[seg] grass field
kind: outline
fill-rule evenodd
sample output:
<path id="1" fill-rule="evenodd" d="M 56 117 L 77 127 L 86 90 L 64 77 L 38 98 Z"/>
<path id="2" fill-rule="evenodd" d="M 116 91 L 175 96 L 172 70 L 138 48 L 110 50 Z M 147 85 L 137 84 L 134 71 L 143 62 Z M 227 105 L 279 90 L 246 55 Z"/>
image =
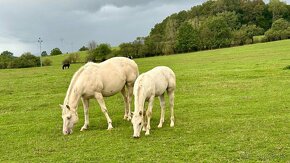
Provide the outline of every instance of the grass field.
<path id="1" fill-rule="evenodd" d="M 168 99 L 166 95 L 167 108 L 164 127 L 160 129 L 156 128 L 159 122 L 160 110 L 157 98 L 153 110 L 152 128 L 150 136 L 141 135 L 141 139 L 133 139 L 131 123 L 123 120 L 124 108 L 122 99 L 120 94 L 106 99 L 106 104 L 113 122 L 114 130 L 107 131 L 106 120 L 95 100 L 91 100 L 90 113 L 90 127 L 88 131 L 80 132 L 79 130 L 83 124 L 83 109 L 81 104 L 78 110 L 80 121 L 75 127 L 73 135 L 63 136 L 61 112 L 58 104 L 62 104 L 72 75 L 82 64 L 73 64 L 69 70 L 62 70 L 60 63 L 63 56 L 59 56 L 52 58 L 54 66 L 38 68 L 0 70 L 0 162 L 67 162 L 71 161 L 82 162 L 92 161 L 97 162 L 239 162 L 290 162 L 290 70 L 283 70 L 283 68 L 290 64 L 290 40 L 275 42 L 265 43 L 239 47 L 177 55 L 139 59 L 136 59 L 140 72 L 144 72 L 156 66 L 161 65 L 169 66 L 175 71 L 177 79 L 177 88 L 175 102 L 175 113 L 176 121 L 174 129 L 169 127 L 169 118 Z"/>

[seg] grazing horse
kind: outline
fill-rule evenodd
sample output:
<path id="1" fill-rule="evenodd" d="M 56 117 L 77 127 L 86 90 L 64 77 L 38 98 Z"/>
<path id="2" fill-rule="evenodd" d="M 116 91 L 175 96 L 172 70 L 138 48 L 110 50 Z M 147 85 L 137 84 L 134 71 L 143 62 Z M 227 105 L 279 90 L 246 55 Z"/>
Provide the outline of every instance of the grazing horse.
<path id="1" fill-rule="evenodd" d="M 71 63 L 65 63 L 64 65 L 63 63 L 62 69 L 68 68 L 69 70 L 70 64 Z"/>
<path id="2" fill-rule="evenodd" d="M 84 110 L 85 121 L 83 126 L 80 131 L 82 131 L 88 128 L 89 122 L 88 107 L 89 109 L 89 99 L 94 98 L 97 100 L 107 120 L 108 126 L 108 130 L 113 129 L 111 117 L 110 119 L 104 100 L 104 96 L 105 97 L 111 96 L 121 91 L 124 100 L 125 106 L 125 112 L 124 119 L 130 120 L 131 116 L 130 105 L 133 92 L 133 86 L 135 81 L 139 74 L 137 65 L 134 61 L 124 57 L 115 57 L 100 63 L 94 63 L 90 62 L 81 67 L 74 75 L 72 79 L 66 94 L 63 105 L 60 105 L 62 110 L 63 126 L 63 134 L 66 135 L 72 133 L 73 125 L 78 122 L 77 108 L 80 98 L 83 104 Z"/>
<path id="3" fill-rule="evenodd" d="M 171 113 L 171 121 L 170 126 L 174 128 L 174 93 L 176 86 L 176 78 L 174 72 L 169 68 L 164 66 L 156 67 L 149 71 L 140 75 L 137 79 L 134 85 L 134 92 L 133 90 L 134 98 L 134 102 L 135 108 L 132 119 L 133 128 L 134 132 L 133 137 L 136 138 L 140 137 L 141 128 L 143 127 L 143 131 L 146 131 L 145 135 L 149 135 L 150 125 L 150 119 L 151 119 L 154 97 L 158 96 L 160 101 L 161 111 L 160 124 L 159 122 L 158 128 L 162 127 L 164 120 L 165 108 L 165 104 L 164 95 L 166 91 L 169 97 L 169 101 Z M 145 112 L 144 105 L 145 101 L 149 101 L 147 112 Z"/>

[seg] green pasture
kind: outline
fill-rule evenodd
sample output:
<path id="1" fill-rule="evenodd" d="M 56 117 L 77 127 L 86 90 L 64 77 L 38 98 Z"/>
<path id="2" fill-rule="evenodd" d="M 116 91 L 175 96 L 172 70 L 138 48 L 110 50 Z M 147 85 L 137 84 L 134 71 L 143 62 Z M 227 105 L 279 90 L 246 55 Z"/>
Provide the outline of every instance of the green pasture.
<path id="1" fill-rule="evenodd" d="M 84 132 L 79 131 L 84 122 L 82 106 L 80 102 L 78 112 L 80 120 L 76 126 L 72 135 L 66 136 L 62 135 L 62 124 L 61 111 L 58 104 L 62 104 L 73 73 L 84 64 L 73 64 L 69 70 L 61 70 L 61 62 L 65 56 L 49 57 L 53 62 L 52 66 L 39 68 L 13 69 L 0 70 L 0 162 L 290 162 L 290 70 L 282 69 L 290 64 L 290 40 L 282 41 L 185 54 L 136 59 L 140 72 L 144 72 L 156 66 L 163 65 L 171 67 L 177 75 L 177 88 L 175 96 L 175 116 L 176 120 L 174 129 L 169 127 L 169 118 L 168 99 L 166 95 L 167 106 L 165 123 L 162 129 L 157 128 L 160 116 L 160 107 L 157 97 L 153 109 L 152 128 L 149 136 L 142 134 L 140 139 L 132 139 L 133 130 L 130 122 L 123 120 L 124 105 L 120 94 L 105 99 L 108 110 L 113 122 L 114 130 L 106 131 L 107 125 L 106 120 L 95 100 L 90 100 L 90 129 Z"/>

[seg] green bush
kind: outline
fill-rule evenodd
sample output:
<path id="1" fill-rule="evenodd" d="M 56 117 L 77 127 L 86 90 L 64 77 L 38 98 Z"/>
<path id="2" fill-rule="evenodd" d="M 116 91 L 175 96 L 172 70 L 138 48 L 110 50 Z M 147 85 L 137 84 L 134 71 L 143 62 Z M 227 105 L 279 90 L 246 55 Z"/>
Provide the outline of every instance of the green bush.
<path id="1" fill-rule="evenodd" d="M 51 66 L 52 62 L 50 59 L 46 58 L 43 60 L 43 66 Z"/>
<path id="2" fill-rule="evenodd" d="M 77 53 L 73 53 L 69 55 L 67 59 L 68 59 L 70 63 L 75 63 L 79 62 L 80 58 L 80 55 Z"/>
<path id="3" fill-rule="evenodd" d="M 71 63 L 69 59 L 67 58 L 65 58 L 62 62 L 62 64 L 70 64 Z"/>

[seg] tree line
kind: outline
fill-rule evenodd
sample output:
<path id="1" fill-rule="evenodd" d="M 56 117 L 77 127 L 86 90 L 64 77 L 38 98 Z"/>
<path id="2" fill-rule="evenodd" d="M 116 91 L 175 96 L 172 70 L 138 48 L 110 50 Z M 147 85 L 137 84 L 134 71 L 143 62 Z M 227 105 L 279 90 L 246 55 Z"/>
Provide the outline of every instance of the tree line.
<path id="1" fill-rule="evenodd" d="M 85 61 L 99 62 L 115 56 L 133 57 L 134 58 L 190 52 L 202 50 L 214 49 L 226 47 L 237 46 L 248 44 L 286 39 L 290 39 L 290 6 L 284 2 L 279 0 L 270 0 L 268 4 L 261 0 L 209 0 L 201 5 L 195 6 L 188 10 L 173 14 L 164 19 L 161 23 L 157 23 L 151 30 L 148 36 L 144 37 L 137 37 L 134 41 L 120 44 L 117 48 L 111 48 L 110 44 L 103 43 L 98 45 L 95 41 L 91 41 L 87 46 L 82 46 L 78 51 L 89 51 Z M 26 53 L 19 57 L 15 57 L 12 55 L 0 54 L 0 68 L 8 68 L 27 67 L 31 65 L 39 66 L 37 57 L 34 59 L 31 53 Z M 76 62 L 80 59 L 79 55 L 76 53 L 63 60 L 64 63 L 69 62 L 71 63 Z M 58 47 L 51 50 L 50 55 L 58 55 L 63 54 Z M 33 60 L 33 64 L 29 60 L 27 65 L 23 63 L 27 59 Z M 44 50 L 41 55 L 45 56 L 49 55 Z M 52 64 L 48 60 L 47 65 Z"/>
<path id="2" fill-rule="evenodd" d="M 134 41 L 127 43 L 123 43 L 119 45 L 119 50 L 114 55 L 140 57 L 144 57 L 197 51 L 202 50 L 212 49 L 249 44 L 260 42 L 272 41 L 290 38 L 290 6 L 279 0 L 270 0 L 268 4 L 265 4 L 263 0 L 209 0 L 201 5 L 195 6 L 187 11 L 183 11 L 170 15 L 160 23 L 156 24 L 151 30 L 149 35 L 145 37 L 139 37 Z"/>

